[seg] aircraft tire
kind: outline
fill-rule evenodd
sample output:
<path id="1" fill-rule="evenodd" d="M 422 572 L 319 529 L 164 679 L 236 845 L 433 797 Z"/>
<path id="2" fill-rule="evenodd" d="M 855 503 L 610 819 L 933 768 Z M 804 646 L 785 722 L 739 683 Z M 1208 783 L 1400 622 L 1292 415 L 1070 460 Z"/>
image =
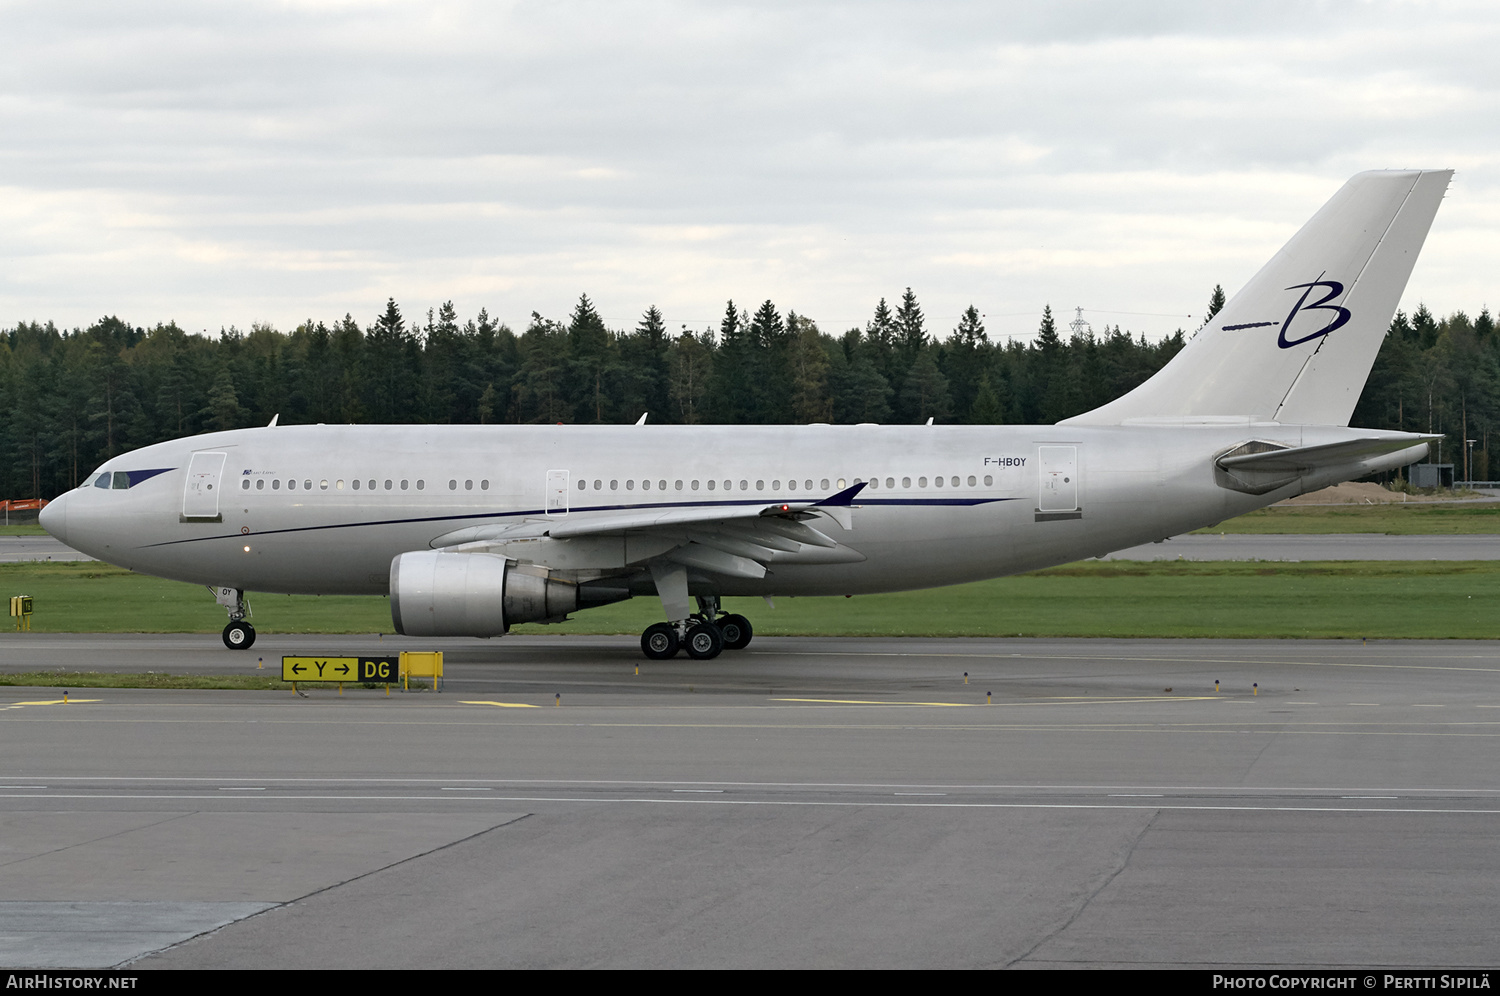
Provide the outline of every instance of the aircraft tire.
<path id="1" fill-rule="evenodd" d="M 222 636 L 225 646 L 230 649 L 239 650 L 249 649 L 255 641 L 256 636 L 254 628 L 248 622 L 240 621 L 231 622 L 224 628 Z"/>
<path id="2" fill-rule="evenodd" d="M 753 629 L 750 622 L 746 617 L 736 614 L 730 614 L 717 619 L 716 624 L 723 637 L 725 650 L 740 650 L 749 645 L 753 636 Z"/>
<path id="3" fill-rule="evenodd" d="M 680 646 L 675 627 L 667 623 L 658 623 L 647 628 L 642 634 L 641 644 L 644 655 L 653 660 L 665 660 L 676 656 Z"/>
<path id="4" fill-rule="evenodd" d="M 685 649 L 690 657 L 697 660 L 709 660 L 718 657 L 724 647 L 724 639 L 718 628 L 711 623 L 701 622 L 689 628 L 684 641 Z"/>

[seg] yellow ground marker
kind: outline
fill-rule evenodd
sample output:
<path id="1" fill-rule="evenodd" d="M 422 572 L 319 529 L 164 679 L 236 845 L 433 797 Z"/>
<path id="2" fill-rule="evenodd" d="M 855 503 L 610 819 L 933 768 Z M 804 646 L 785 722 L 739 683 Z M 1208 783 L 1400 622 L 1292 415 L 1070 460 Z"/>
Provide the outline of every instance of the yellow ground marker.
<path id="1" fill-rule="evenodd" d="M 895 701 L 851 700 L 808 698 L 777 698 L 772 701 L 826 704 L 847 704 L 870 705 L 954 707 L 967 707 L 976 703 L 964 703 L 917 701 Z"/>
<path id="2" fill-rule="evenodd" d="M 466 700 L 460 702 L 460 704 L 481 705 L 491 706 L 503 708 L 538 708 L 539 706 L 532 704 L 479 700 Z"/>
<path id="3" fill-rule="evenodd" d="M 13 706 L 34 706 L 67 704 L 88 703 L 93 703 L 103 701 L 99 699 L 65 699 L 14 702 L 7 704 Z"/>

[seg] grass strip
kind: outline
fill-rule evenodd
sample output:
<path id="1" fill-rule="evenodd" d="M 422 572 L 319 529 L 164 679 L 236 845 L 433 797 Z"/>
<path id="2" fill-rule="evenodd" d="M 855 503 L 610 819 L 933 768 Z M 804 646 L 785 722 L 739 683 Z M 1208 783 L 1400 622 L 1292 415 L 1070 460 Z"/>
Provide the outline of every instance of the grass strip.
<path id="1" fill-rule="evenodd" d="M 1111 562 L 1087 561 L 1029 574 L 938 589 L 857 597 L 776 598 L 774 610 L 758 598 L 725 598 L 725 610 L 746 614 L 759 634 L 798 636 L 949 636 L 1500 639 L 1500 562 Z M 102 564 L 0 564 L 0 593 L 35 596 L 34 632 L 177 632 L 217 634 L 226 618 L 203 588 L 145 577 Z M 250 595 L 260 633 L 374 634 L 391 631 L 388 602 L 384 597 Z M 581 612 L 562 625 L 518 625 L 513 632 L 539 634 L 637 634 L 662 616 L 658 600 L 647 597 Z"/>
<path id="2" fill-rule="evenodd" d="M 1372 533 L 1392 535 L 1500 534 L 1500 503 L 1396 503 L 1375 505 L 1354 504 L 1325 506 L 1303 505 L 1274 506 L 1254 511 L 1197 532 L 1212 534 L 1329 534 Z"/>
<path id="3" fill-rule="evenodd" d="M 291 690 L 291 685 L 276 678 L 253 675 L 198 675 L 151 672 L 131 674 L 88 672 L 41 671 L 0 674 L 0 686 L 21 686 L 67 688 L 211 689 L 246 690 Z"/>

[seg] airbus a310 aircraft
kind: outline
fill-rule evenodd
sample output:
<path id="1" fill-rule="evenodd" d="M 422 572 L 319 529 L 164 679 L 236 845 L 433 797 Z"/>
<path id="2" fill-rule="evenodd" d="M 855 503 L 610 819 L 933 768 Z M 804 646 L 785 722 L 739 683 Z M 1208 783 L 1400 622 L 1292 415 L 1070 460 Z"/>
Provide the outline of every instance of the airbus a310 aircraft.
<path id="1" fill-rule="evenodd" d="M 210 586 L 230 614 L 223 642 L 241 650 L 255 641 L 244 592 L 388 594 L 396 631 L 411 636 L 499 636 L 515 623 L 560 621 L 569 613 L 639 595 L 659 596 L 666 618 L 641 636 L 646 656 L 708 658 L 749 644 L 753 627 L 743 616 L 720 614 L 721 597 L 859 594 L 948 585 L 1075 561 L 1202 527 L 1300 493 L 1420 460 L 1434 436 L 1348 427 L 1348 422 L 1452 172 L 1390 170 L 1354 176 L 1162 370 L 1132 392 L 1091 412 L 1048 426 L 278 425 L 208 434 L 155 445 L 108 460 L 87 482 L 45 507 L 40 522 L 52 535 L 80 551 L 135 571 Z"/>

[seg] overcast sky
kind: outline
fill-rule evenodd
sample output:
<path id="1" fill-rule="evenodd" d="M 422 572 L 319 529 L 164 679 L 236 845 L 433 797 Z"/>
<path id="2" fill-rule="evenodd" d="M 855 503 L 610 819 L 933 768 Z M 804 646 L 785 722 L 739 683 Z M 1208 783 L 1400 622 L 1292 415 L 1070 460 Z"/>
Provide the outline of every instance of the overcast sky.
<path id="1" fill-rule="evenodd" d="M 911 285 L 940 337 L 973 302 L 993 336 L 1033 334 L 1042 305 L 1154 335 L 1196 325 L 1215 282 L 1234 292 L 1352 173 L 1376 167 L 1458 169 L 1404 300 L 1444 313 L 1500 304 L 1500 8 L 1492 2 L 800 3 L 8 2 L 0 1 L 0 323 L 47 319 L 72 328 L 114 313 L 138 326 L 173 320 L 190 330 L 354 316 L 363 326 L 393 297 L 411 317 L 451 299 L 464 319 L 484 307 L 520 332 L 532 311 L 560 319 L 587 292 L 613 327 L 632 327 L 648 304 L 659 305 L 672 327 L 716 324 L 728 298 L 751 308 L 768 298 L 838 334 Z"/>

